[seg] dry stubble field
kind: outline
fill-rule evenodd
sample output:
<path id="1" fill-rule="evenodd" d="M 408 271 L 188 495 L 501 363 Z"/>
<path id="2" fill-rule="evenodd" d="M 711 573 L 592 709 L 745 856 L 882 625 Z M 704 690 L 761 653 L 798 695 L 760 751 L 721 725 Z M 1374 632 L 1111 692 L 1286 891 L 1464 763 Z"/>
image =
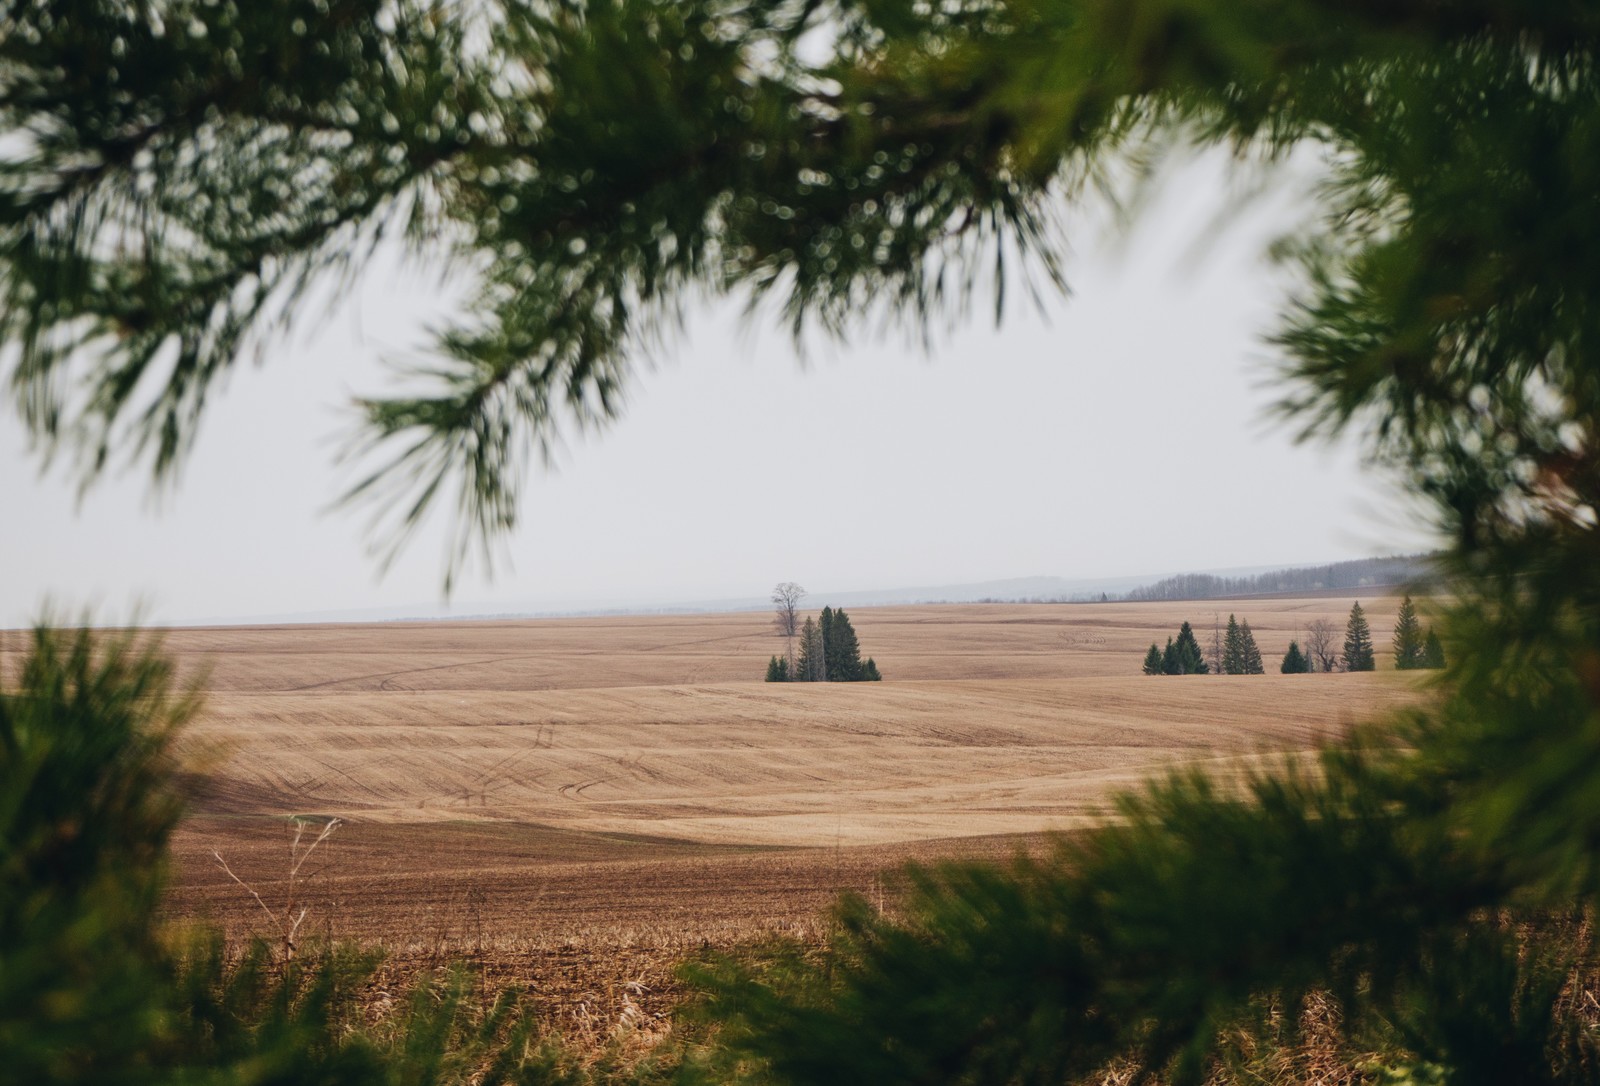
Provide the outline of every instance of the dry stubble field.
<path id="1" fill-rule="evenodd" d="M 763 684 L 764 662 L 782 647 L 766 613 L 615 617 L 505 622 L 180 629 L 165 640 L 187 671 L 207 673 L 207 708 L 184 742 L 199 768 L 196 810 L 177 836 L 173 916 L 203 918 L 237 937 L 275 932 L 264 910 L 215 863 L 216 852 L 273 907 L 286 893 L 289 815 L 345 821 L 305 868 L 306 932 L 385 944 L 402 974 L 417 962 L 464 955 L 482 962 L 491 979 L 531 983 L 564 1030 L 606 1035 L 619 1021 L 656 1022 L 675 999 L 671 965 L 695 947 L 730 945 L 770 931 L 816 934 L 829 901 L 848 888 L 892 903 L 897 871 L 907 860 L 1008 856 L 1102 817 L 1109 795 L 1175 763 L 1205 762 L 1225 772 L 1267 752 L 1305 749 L 1415 695 L 1413 678 L 1399 674 L 1169 678 L 1140 675 L 1143 650 L 1189 618 L 1207 642 L 1214 613 L 1249 618 L 1270 668 L 1311 619 L 1329 617 L 1342 630 L 1349 598 L 1178 604 L 984 605 L 863 608 L 851 613 L 863 647 L 888 677 L 882 684 Z M 1396 600 L 1363 598 L 1380 649 L 1386 646 Z"/>

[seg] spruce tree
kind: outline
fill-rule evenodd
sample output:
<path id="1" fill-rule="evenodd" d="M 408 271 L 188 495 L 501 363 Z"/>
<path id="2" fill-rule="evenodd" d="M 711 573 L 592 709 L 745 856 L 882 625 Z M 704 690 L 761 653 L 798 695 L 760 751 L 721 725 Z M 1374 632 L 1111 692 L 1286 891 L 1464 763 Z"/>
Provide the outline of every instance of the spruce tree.
<path id="1" fill-rule="evenodd" d="M 769 661 L 766 673 L 765 682 L 775 682 L 784 681 L 780 668 L 780 662 L 778 657 L 774 654 Z"/>
<path id="2" fill-rule="evenodd" d="M 1280 671 L 1284 674 L 1300 674 L 1309 673 L 1311 669 L 1310 660 L 1301 651 L 1296 641 L 1291 640 L 1290 644 L 1281 664 Z"/>
<path id="3" fill-rule="evenodd" d="M 813 682 L 826 681 L 825 641 L 821 626 L 808 615 L 801 629 L 798 674 L 793 677 L 798 681 Z"/>
<path id="4" fill-rule="evenodd" d="M 1205 674 L 1208 670 L 1203 654 L 1189 622 L 1183 621 L 1176 643 L 1181 674 Z"/>
<path id="5" fill-rule="evenodd" d="M 1375 655 L 1369 626 L 1358 600 L 1353 604 L 1347 625 L 1343 656 L 1346 670 L 1353 672 L 1375 670 Z"/>
<path id="6" fill-rule="evenodd" d="M 1182 675 L 1182 662 L 1173 638 L 1169 636 L 1162 654 L 1162 675 Z"/>
<path id="7" fill-rule="evenodd" d="M 1147 675 L 1159 675 L 1163 673 L 1163 660 L 1161 650 L 1153 641 L 1144 660 L 1143 673 Z"/>
<path id="8" fill-rule="evenodd" d="M 1224 637 L 1222 658 L 1224 674 L 1237 675 L 1245 674 L 1246 662 L 1240 627 L 1235 615 L 1230 614 Z"/>
<path id="9" fill-rule="evenodd" d="M 819 619 L 824 645 L 825 668 L 828 681 L 846 681 L 847 677 L 840 666 L 837 641 L 838 627 L 837 617 L 838 613 L 829 606 L 824 606 Z"/>
<path id="10" fill-rule="evenodd" d="M 1242 653 L 1243 669 L 1242 674 L 1255 675 L 1265 674 L 1263 660 L 1247 619 L 1240 622 L 1240 641 Z"/>
<path id="11" fill-rule="evenodd" d="M 827 679 L 834 682 L 859 681 L 862 676 L 862 667 L 857 636 L 845 611 L 841 609 L 830 612 L 828 608 L 824 608 L 823 630 Z"/>
<path id="12" fill-rule="evenodd" d="M 1422 667 L 1428 669 L 1443 669 L 1446 665 L 1445 656 L 1442 644 L 1433 630 L 1430 626 L 1425 639 Z"/>
<path id="13" fill-rule="evenodd" d="M 1411 598 L 1408 593 L 1404 598 L 1398 612 L 1393 639 L 1396 670 L 1411 670 L 1425 667 L 1425 639 Z"/>
<path id="14" fill-rule="evenodd" d="M 881 681 L 882 677 L 873 659 L 870 656 L 862 666 L 861 681 Z"/>

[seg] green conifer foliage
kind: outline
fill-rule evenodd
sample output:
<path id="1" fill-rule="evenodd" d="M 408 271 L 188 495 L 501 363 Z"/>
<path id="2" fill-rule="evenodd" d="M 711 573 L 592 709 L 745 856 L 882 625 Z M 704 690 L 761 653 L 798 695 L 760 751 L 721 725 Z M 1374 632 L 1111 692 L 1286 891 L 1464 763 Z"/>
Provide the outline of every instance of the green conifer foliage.
<path id="1" fill-rule="evenodd" d="M 863 665 L 862 670 L 861 681 L 882 681 L 882 677 L 873 659 L 870 656 Z"/>
<path id="2" fill-rule="evenodd" d="M 1283 659 L 1280 669 L 1282 674 L 1297 674 L 1310 673 L 1311 665 L 1309 658 L 1303 654 L 1296 641 L 1292 640 Z"/>
<path id="3" fill-rule="evenodd" d="M 1202 1082 L 1312 989 L 1331 994 L 1345 1021 L 1370 1026 L 1385 1078 L 1464 1085 L 1592 1082 L 1600 1053 L 1569 980 L 1597 975 L 1594 940 L 1554 925 L 1600 901 L 1600 790 L 1593 663 L 1600 641 L 1599 480 L 1600 358 L 1600 11 L 1585 3 L 1124 2 L 403 4 L 14 3 L 0 11 L 1 130 L 0 233 L 0 359 L 36 446 L 100 470 L 141 455 L 170 474 L 194 432 L 210 384 L 382 233 L 480 270 L 463 315 L 440 333 L 436 384 L 364 403 L 375 471 L 352 489 L 409 525 L 431 505 L 458 502 L 465 544 L 515 525 L 518 470 L 570 404 L 606 415 L 620 400 L 634 347 L 704 291 L 778 301 L 792 327 L 847 334 L 881 311 L 922 327 L 962 307 L 990 254 L 1007 254 L 1006 273 L 1059 284 L 1058 200 L 1191 139 L 1252 162 L 1281 161 L 1313 144 L 1327 172 L 1305 226 L 1279 247 L 1298 272 L 1274 334 L 1283 410 L 1308 437 L 1371 434 L 1370 456 L 1414 482 L 1449 538 L 1451 671 L 1435 702 L 1325 751 L 1312 773 L 1289 763 L 1236 789 L 1193 774 L 1163 778 L 1055 858 L 927 874 L 892 917 L 846 906 L 836 957 L 726 986 L 727 1043 L 786 1083 L 1085 1082 L 1131 1067 L 1177 1083 Z M 45 791 L 103 805 L 6 842 L 2 963 L 8 1075 L 57 1083 L 58 1037 L 75 1037 L 85 1082 L 151 1066 L 112 1038 L 124 1017 L 84 994 L 46 987 L 84 978 L 123 993 L 119 909 L 151 910 L 112 879 L 108 906 L 61 938 L 35 909 L 73 880 L 135 787 L 74 791 L 75 776 Z M 0 819 L 30 808 L 27 774 L 75 751 L 6 745 Z M 1354 671 L 1373 667 L 1371 637 L 1354 607 L 1345 654 Z M 50 719 L 20 740 L 94 735 Z M 42 696 L 7 706 L 19 714 L 83 702 Z"/>
<path id="4" fill-rule="evenodd" d="M 176 691 L 172 667 L 148 646 L 129 639 L 95 641 L 90 634 L 38 630 L 18 673 L 0 672 L 0 931 L 0 1048 L 4 1048 L 4 1079 L 16 1082 L 116 1082 L 161 1033 L 163 979 L 156 915 L 166 875 L 165 847 L 182 809 L 171 779 L 173 736 L 197 711 L 198 700 Z"/>
<path id="5" fill-rule="evenodd" d="M 1353 604 L 1348 621 L 1343 653 L 1345 669 L 1352 672 L 1372 671 L 1376 668 L 1373 644 L 1369 626 L 1358 600 Z"/>
<path id="6" fill-rule="evenodd" d="M 1240 621 L 1231 613 L 1224 638 L 1222 659 L 1223 673 L 1230 675 L 1264 674 L 1264 667 L 1261 655 L 1247 620 Z"/>
<path id="7" fill-rule="evenodd" d="M 489 1009 L 465 973 L 419 984 L 379 1029 L 365 1028 L 377 957 L 332 949 L 282 959 L 264 942 L 240 953 L 217 937 L 178 938 L 162 919 L 168 848 L 187 792 L 175 743 L 200 704 L 153 641 L 126 636 L 38 629 L 14 669 L 0 675 L 0 997 L 0 1080 L 44 1086 L 167 1086 L 182 1083 L 234 1086 L 303 1083 L 352 1086 L 431 1082 L 437 1086 L 463 1086 L 491 1066 L 498 1081 L 547 1086 L 573 1082 L 539 1043 L 525 1003 L 508 994 Z"/>
<path id="8" fill-rule="evenodd" d="M 1147 675 L 1158 675 L 1163 674 L 1163 659 L 1161 649 L 1153 641 L 1146 655 L 1143 666 L 1143 673 Z"/>
<path id="9" fill-rule="evenodd" d="M 1183 621 L 1175 644 L 1177 650 L 1181 674 L 1206 674 L 1208 670 L 1203 654 L 1189 622 Z"/>
<path id="10" fill-rule="evenodd" d="M 799 652 L 793 668 L 785 660 L 779 659 L 777 669 L 770 661 L 768 667 L 769 681 L 841 682 L 862 681 L 882 681 L 874 662 L 870 668 L 861 661 L 859 641 L 847 612 L 825 605 L 817 618 L 807 617 L 798 634 Z"/>
<path id="11" fill-rule="evenodd" d="M 1434 630 L 1430 627 L 1426 636 L 1424 650 L 1423 667 L 1427 669 L 1442 669 L 1447 665 L 1443 645 Z"/>
<path id="12" fill-rule="evenodd" d="M 1182 675 L 1182 662 L 1173 638 L 1169 637 L 1162 653 L 1162 675 Z"/>
<path id="13" fill-rule="evenodd" d="M 823 621 L 827 678 L 835 682 L 858 681 L 863 677 L 858 638 L 847 614 L 842 608 L 830 613 L 825 607 Z"/>
<path id="14" fill-rule="evenodd" d="M 787 659 L 774 655 L 770 660 L 767 669 L 765 682 L 789 682 L 788 665 Z"/>
<path id="15" fill-rule="evenodd" d="M 827 680 L 825 655 L 825 644 L 820 624 L 809 615 L 802 626 L 800 636 L 800 649 L 796 680 L 804 682 L 818 682 Z"/>
<path id="16" fill-rule="evenodd" d="M 1265 674 L 1263 659 L 1247 620 L 1242 620 L 1239 629 L 1239 637 L 1243 670 L 1241 674 L 1256 675 Z"/>
<path id="17" fill-rule="evenodd" d="M 1410 670 L 1425 667 L 1425 640 L 1412 599 L 1408 594 L 1404 598 L 1398 611 L 1393 640 L 1396 670 Z"/>
<path id="18" fill-rule="evenodd" d="M 1240 675 L 1246 673 L 1246 654 L 1243 646 L 1240 627 L 1235 615 L 1230 613 L 1223 642 L 1222 671 L 1228 675 Z"/>

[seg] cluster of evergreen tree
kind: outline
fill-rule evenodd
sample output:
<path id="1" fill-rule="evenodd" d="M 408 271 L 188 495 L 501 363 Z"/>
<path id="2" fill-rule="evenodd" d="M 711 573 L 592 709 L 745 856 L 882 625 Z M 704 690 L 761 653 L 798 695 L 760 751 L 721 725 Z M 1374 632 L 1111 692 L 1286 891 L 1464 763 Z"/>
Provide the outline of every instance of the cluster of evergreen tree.
<path id="1" fill-rule="evenodd" d="M 1439 669 L 1445 666 L 1443 647 L 1431 625 L 1424 634 L 1411 598 L 1408 594 L 1403 600 L 1397 616 L 1393 640 L 1396 670 Z"/>
<path id="2" fill-rule="evenodd" d="M 1226 633 L 1220 646 L 1213 646 L 1213 660 L 1208 664 L 1188 622 L 1184 622 L 1176 639 L 1170 637 L 1164 650 L 1153 642 L 1146 654 L 1142 671 L 1148 675 L 1179 675 L 1217 673 L 1230 675 L 1265 674 L 1263 659 L 1248 622 L 1230 613 Z M 1442 644 L 1431 627 L 1424 632 L 1410 596 L 1406 595 L 1399 610 L 1393 643 L 1397 670 L 1442 668 L 1446 665 Z M 1358 601 L 1351 606 L 1342 653 L 1336 661 L 1327 648 L 1321 649 L 1327 670 L 1335 670 L 1340 663 L 1345 671 L 1359 672 L 1376 670 L 1376 655 L 1369 623 Z M 1298 641 L 1292 639 L 1279 667 L 1282 674 L 1303 674 L 1315 671 L 1315 653 L 1302 650 Z"/>
<path id="3" fill-rule="evenodd" d="M 818 619 L 807 617 L 798 634 L 799 646 L 798 655 L 792 664 L 789 657 L 772 656 L 767 667 L 766 682 L 803 681 L 807 682 L 830 681 L 839 682 L 880 681 L 882 677 L 873 658 L 861 659 L 858 638 L 845 611 L 825 606 Z"/>
<path id="4" fill-rule="evenodd" d="M 1169 637 L 1164 651 L 1153 642 L 1146 656 L 1143 670 L 1146 675 L 1173 675 L 1206 674 L 1209 670 L 1189 622 L 1184 621 L 1176 638 Z"/>
<path id="5" fill-rule="evenodd" d="M 1265 673 L 1262 657 L 1247 619 L 1239 622 L 1234 615 L 1230 614 L 1224 640 L 1221 663 L 1222 673 L 1229 675 L 1252 675 Z"/>
<path id="6" fill-rule="evenodd" d="M 1430 626 L 1425 632 L 1418 618 L 1414 603 L 1408 593 L 1404 598 L 1398 612 L 1392 643 L 1396 670 L 1441 669 L 1445 666 L 1445 655 L 1441 641 Z M 1376 653 L 1369 625 L 1358 602 L 1353 604 L 1347 626 L 1343 657 L 1344 668 L 1349 671 L 1372 671 L 1376 669 Z"/>
<path id="7" fill-rule="evenodd" d="M 1176 638 L 1169 637 L 1164 651 L 1153 642 L 1146 654 L 1143 670 L 1146 675 L 1184 675 L 1213 673 L 1213 663 L 1217 672 L 1231 675 L 1264 673 L 1262 657 L 1247 620 L 1242 622 L 1230 613 L 1226 632 L 1212 665 L 1208 664 L 1188 621 L 1184 621 Z"/>
<path id="8" fill-rule="evenodd" d="M 1165 651 L 1152 642 L 1142 669 L 1146 675 L 1178 675 L 1215 673 L 1232 675 L 1265 673 L 1262 657 L 1248 622 L 1230 614 L 1225 636 L 1220 645 L 1213 645 L 1213 658 L 1208 664 L 1188 622 L 1184 622 L 1177 637 L 1168 639 Z M 1316 652 L 1322 652 L 1326 670 L 1367 671 L 1376 670 L 1376 655 L 1369 623 L 1358 601 L 1352 607 L 1347 623 L 1342 655 L 1334 659 L 1325 639 L 1312 638 L 1314 652 L 1302 650 L 1298 640 L 1291 641 L 1279 667 L 1283 674 L 1306 674 L 1316 670 Z M 1442 644 L 1431 627 L 1424 632 L 1410 596 L 1406 595 L 1399 610 L 1393 641 L 1397 670 L 1442 668 L 1446 665 Z"/>

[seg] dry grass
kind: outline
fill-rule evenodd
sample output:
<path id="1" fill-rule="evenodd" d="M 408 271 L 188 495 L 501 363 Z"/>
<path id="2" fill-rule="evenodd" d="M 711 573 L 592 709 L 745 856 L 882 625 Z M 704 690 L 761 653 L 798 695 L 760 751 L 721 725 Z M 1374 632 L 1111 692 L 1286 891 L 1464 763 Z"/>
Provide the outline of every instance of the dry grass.
<path id="1" fill-rule="evenodd" d="M 491 820 L 722 843 L 820 846 L 1074 828 L 1093 815 L 1107 795 L 1174 761 L 1233 758 L 1266 749 L 1305 748 L 1404 696 L 1408 677 L 1395 675 L 1152 680 L 1137 673 L 1143 647 L 1171 632 L 1195 607 L 1153 605 L 867 608 L 855 615 L 862 641 L 891 676 L 885 684 L 771 685 L 759 682 L 764 657 L 781 646 L 761 614 L 504 623 L 183 630 L 168 642 L 190 668 L 209 667 L 212 693 L 206 719 L 190 734 L 196 750 L 210 753 L 206 811 L 244 815 L 324 814 L 380 822 Z M 1269 660 L 1310 618 L 1338 614 L 1340 603 L 1312 600 L 1243 603 Z M 1380 631 L 1393 601 L 1368 601 Z"/>
<path id="2" fill-rule="evenodd" d="M 845 889 L 893 905 L 898 869 L 908 859 L 1000 858 L 1101 818 L 1108 796 L 1169 765 L 1203 761 L 1225 773 L 1266 753 L 1306 749 L 1416 695 L 1416 676 L 1398 674 L 1161 679 L 1139 675 L 1144 650 L 1190 618 L 1205 645 L 1213 613 L 1248 617 L 1271 666 L 1313 618 L 1343 622 L 1350 600 L 1307 599 L 1223 603 L 862 608 L 851 613 L 863 646 L 889 678 L 884 684 L 762 684 L 766 657 L 783 649 L 766 613 L 503 622 L 176 630 L 166 643 L 189 674 L 208 673 L 208 709 L 186 739 L 199 767 L 195 813 L 176 836 L 172 915 L 218 922 L 234 937 L 271 936 L 261 907 L 215 864 L 213 851 L 270 904 L 287 898 L 291 816 L 344 819 L 294 889 L 307 914 L 300 935 L 384 945 L 390 965 L 373 998 L 415 971 L 459 956 L 478 962 L 486 983 L 531 985 L 552 1025 L 585 1043 L 659 1035 L 679 992 L 673 967 L 688 954 L 775 933 L 820 940 L 827 906 Z M 1381 649 L 1397 601 L 1362 598 Z"/>
<path id="3" fill-rule="evenodd" d="M 1110 795 L 1171 764 L 1204 761 L 1223 770 L 1269 751 L 1302 750 L 1414 695 L 1416 677 L 1404 674 L 1151 678 L 1138 674 L 1142 648 L 1169 635 L 1183 618 L 1248 616 L 1269 661 L 1314 617 L 1342 618 L 1347 601 L 1315 599 L 1226 603 L 863 608 L 853 615 L 862 642 L 890 678 L 882 684 L 763 684 L 763 660 L 782 647 L 765 614 L 172 631 L 166 644 L 189 672 L 210 671 L 208 708 L 187 739 L 203 770 L 196 815 L 178 837 L 180 913 L 212 912 L 231 927 L 250 901 L 209 858 L 217 848 L 251 886 L 267 887 L 286 865 L 283 820 L 289 816 L 340 817 L 350 824 L 326 849 L 323 885 L 341 891 L 310 915 L 347 933 L 413 943 L 464 912 L 451 902 L 474 893 L 484 928 L 498 938 L 553 938 L 636 927 L 630 913 L 701 939 L 765 918 L 786 924 L 854 883 L 832 872 L 881 870 L 914 853 L 951 850 L 962 839 L 1076 829 L 1099 817 Z M 1393 599 L 1363 599 L 1378 632 L 1392 622 Z"/>
<path id="4" fill-rule="evenodd" d="M 514 692 L 217 694 L 191 740 L 214 751 L 202 805 L 205 811 L 238 815 L 316 814 L 379 822 L 500 821 L 718 843 L 818 846 L 1075 828 L 1094 816 L 1107 795 L 1174 761 L 1230 760 L 1264 750 L 1309 747 L 1390 704 L 1408 687 L 1404 676 L 1383 674 L 1183 680 L 1131 677 L 842 684 L 731 684 Z"/>
<path id="5" fill-rule="evenodd" d="M 460 691 L 531 691 L 748 682 L 761 679 L 767 657 L 782 647 L 766 612 L 509 621 L 205 628 L 178 629 L 168 634 L 168 648 L 192 663 L 208 666 L 210 689 L 226 693 Z M 1226 601 L 1050 605 L 931 605 L 852 609 L 850 614 L 866 655 L 874 655 L 891 681 L 1108 677 L 1135 674 L 1151 640 L 1164 641 L 1187 618 L 1205 646 L 1214 616 L 1224 626 L 1230 611 L 1251 622 L 1264 656 L 1274 662 L 1313 619 L 1326 618 L 1342 631 L 1352 599 L 1312 598 Z M 1380 650 L 1385 649 L 1399 601 L 1390 596 L 1360 596 Z"/>

